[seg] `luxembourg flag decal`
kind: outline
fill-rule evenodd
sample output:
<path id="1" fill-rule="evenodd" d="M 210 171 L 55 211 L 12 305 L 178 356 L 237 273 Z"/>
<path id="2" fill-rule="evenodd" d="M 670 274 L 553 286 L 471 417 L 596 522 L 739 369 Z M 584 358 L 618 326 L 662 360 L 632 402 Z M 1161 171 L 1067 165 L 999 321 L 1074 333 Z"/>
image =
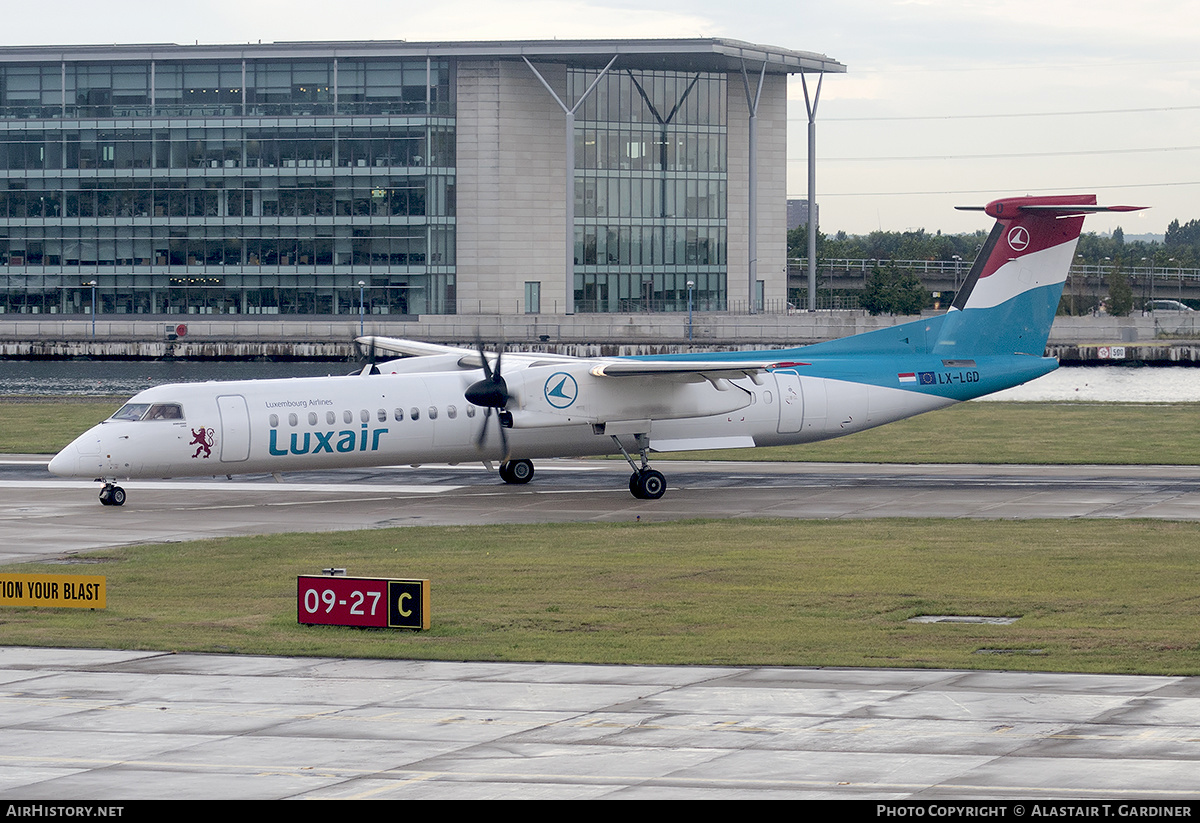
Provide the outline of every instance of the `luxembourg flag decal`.
<path id="1" fill-rule="evenodd" d="M 910 372 L 908 373 L 898 373 L 898 379 L 900 383 L 917 383 L 917 378 L 915 373 Z"/>

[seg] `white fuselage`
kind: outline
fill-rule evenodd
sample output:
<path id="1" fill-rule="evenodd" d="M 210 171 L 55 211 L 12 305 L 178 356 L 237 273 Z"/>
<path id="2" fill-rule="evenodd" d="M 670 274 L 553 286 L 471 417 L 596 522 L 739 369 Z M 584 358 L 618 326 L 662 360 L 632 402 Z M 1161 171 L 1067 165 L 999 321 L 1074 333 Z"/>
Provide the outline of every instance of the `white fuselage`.
<path id="1" fill-rule="evenodd" d="M 756 446 L 815 441 L 847 434 L 952 404 L 951 399 L 891 388 L 800 375 L 787 370 L 734 380 L 654 380 L 652 392 L 641 378 L 594 377 L 587 369 L 559 363 L 517 362 L 506 371 L 512 418 L 505 455 L 497 415 L 466 402 L 463 391 L 482 374 L 473 370 L 163 385 L 137 394 L 124 409 L 175 407 L 174 418 L 108 419 L 81 435 L 51 461 L 50 470 L 58 475 L 94 478 L 157 478 L 372 466 L 580 456 L 618 453 L 614 435 L 632 452 L 638 434 L 647 435 L 652 449 L 663 451 Z M 483 426 L 490 430 L 480 445 Z"/>

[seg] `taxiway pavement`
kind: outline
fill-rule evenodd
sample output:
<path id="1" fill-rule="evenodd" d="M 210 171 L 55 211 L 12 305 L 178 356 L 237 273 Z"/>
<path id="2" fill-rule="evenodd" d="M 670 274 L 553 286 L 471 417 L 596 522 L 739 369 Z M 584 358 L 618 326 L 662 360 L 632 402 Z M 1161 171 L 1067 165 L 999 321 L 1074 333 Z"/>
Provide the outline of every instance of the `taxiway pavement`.
<path id="1" fill-rule="evenodd" d="M 962 798 L 1111 804 L 1155 808 L 1200 802 L 1196 763 L 1200 750 L 1200 680 L 1193 678 L 949 671 L 617 666 L 270 658 L 110 651 L 0 648 L 0 799 L 56 801 L 153 798 L 298 799 L 846 799 L 946 801 Z"/>

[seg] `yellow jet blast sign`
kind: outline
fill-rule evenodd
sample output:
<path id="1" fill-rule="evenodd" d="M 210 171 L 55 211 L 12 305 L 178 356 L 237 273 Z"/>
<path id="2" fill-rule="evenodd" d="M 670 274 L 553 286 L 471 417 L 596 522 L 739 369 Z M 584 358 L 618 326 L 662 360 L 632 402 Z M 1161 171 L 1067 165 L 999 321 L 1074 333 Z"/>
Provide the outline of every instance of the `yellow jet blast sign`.
<path id="1" fill-rule="evenodd" d="M 101 609 L 106 608 L 106 580 L 105 576 L 57 574 L 16 574 L 2 573 L 0 577 L 0 606 L 33 606 L 63 608 L 80 608 Z"/>

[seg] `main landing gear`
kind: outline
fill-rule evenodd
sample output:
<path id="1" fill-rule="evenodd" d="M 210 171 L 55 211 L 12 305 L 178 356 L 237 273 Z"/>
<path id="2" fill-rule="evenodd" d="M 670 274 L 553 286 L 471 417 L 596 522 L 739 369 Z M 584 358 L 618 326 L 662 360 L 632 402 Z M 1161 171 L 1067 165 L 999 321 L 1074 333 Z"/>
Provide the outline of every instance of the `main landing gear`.
<path id="1" fill-rule="evenodd" d="M 641 460 L 640 467 L 621 443 L 617 436 L 613 435 L 612 439 L 622 454 L 634 470 L 629 481 L 629 491 L 637 499 L 656 500 L 662 497 L 666 490 L 666 482 L 663 474 L 650 468 L 648 464 L 648 457 L 649 439 L 643 434 L 638 434 L 636 438 Z"/>
<path id="2" fill-rule="evenodd" d="M 527 484 L 534 476 L 534 467 L 532 461 L 525 459 L 505 461 L 499 465 L 499 474 L 501 479 L 510 484 Z"/>
<path id="3" fill-rule="evenodd" d="M 103 506 L 122 506 L 126 501 L 126 493 L 123 488 L 110 481 L 105 481 L 105 485 L 99 494 L 99 499 Z"/>

